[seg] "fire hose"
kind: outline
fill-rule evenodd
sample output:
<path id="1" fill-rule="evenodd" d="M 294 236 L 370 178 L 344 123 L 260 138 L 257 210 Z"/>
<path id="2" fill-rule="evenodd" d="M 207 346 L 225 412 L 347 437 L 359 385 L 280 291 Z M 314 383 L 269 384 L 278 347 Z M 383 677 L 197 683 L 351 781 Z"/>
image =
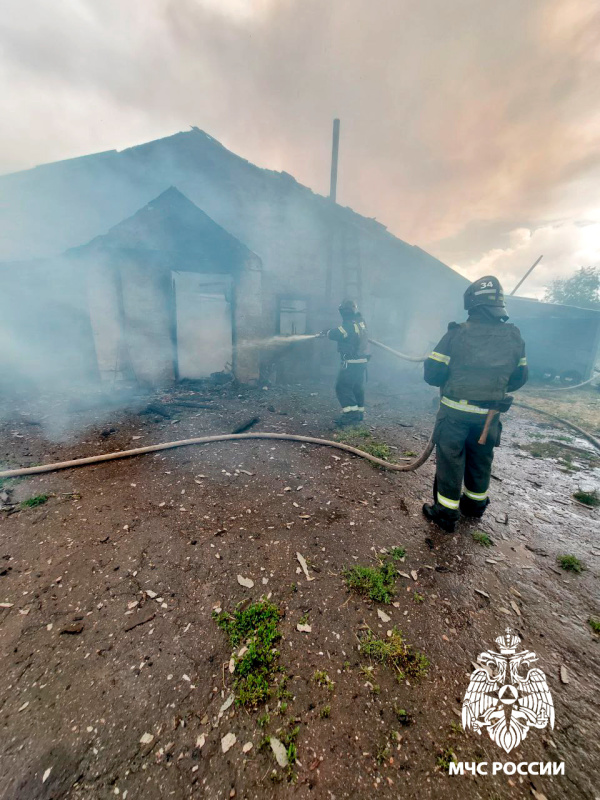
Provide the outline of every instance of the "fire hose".
<path id="1" fill-rule="evenodd" d="M 314 437 L 290 434 L 262 432 L 251 432 L 238 434 L 220 434 L 157 444 L 138 448 L 31 467 L 9 470 L 0 472 L 0 478 L 7 478 L 38 474 L 125 458 L 187 446 L 227 441 L 235 441 L 257 439 L 293 441 L 330 447 L 350 453 L 366 459 L 388 470 L 399 472 L 407 472 L 416 470 L 426 462 L 433 449 L 433 442 L 430 438 L 424 451 L 413 461 L 407 464 L 395 464 L 372 455 L 355 447 L 343 443 Z"/>
<path id="2" fill-rule="evenodd" d="M 599 377 L 596 374 L 584 381 L 574 385 L 569 386 L 557 387 L 549 387 L 551 391 L 568 391 L 572 390 L 577 389 L 590 384 Z M 599 370 L 594 369 L 593 372 L 598 373 L 600 372 Z"/>
<path id="3" fill-rule="evenodd" d="M 45 473 L 65 469 L 94 464 L 182 447 L 228 441 L 236 441 L 256 439 L 267 440 L 292 441 L 329 447 L 350 453 L 365 459 L 385 469 L 396 472 L 410 472 L 418 469 L 427 461 L 434 448 L 433 433 L 424 450 L 414 461 L 406 464 L 396 464 L 377 457 L 355 447 L 340 442 L 302 435 L 262 432 L 250 432 L 235 434 L 220 434 L 157 444 L 138 448 L 31 467 L 0 471 L 0 479 Z M 600 441 L 591 434 L 573 423 L 534 406 L 522 403 L 514 403 L 514 405 L 536 412 L 554 419 L 578 432 L 600 450 Z M 408 356 L 374 340 L 369 340 L 374 344 L 400 358 L 415 362 L 425 359 Z"/>
<path id="4" fill-rule="evenodd" d="M 367 340 L 372 344 L 384 350 L 401 359 L 412 362 L 423 362 L 427 359 L 427 355 L 420 357 L 410 356 L 402 353 L 376 340 L 371 339 Z"/>
<path id="5" fill-rule="evenodd" d="M 577 432 L 597 448 L 600 450 L 600 439 L 599 439 L 587 431 L 575 424 L 556 415 L 532 405 L 520 402 L 514 402 L 512 405 L 529 410 L 548 417 L 558 421 L 565 426 L 570 428 Z"/>
<path id="6" fill-rule="evenodd" d="M 578 433 L 589 441 L 600 450 L 600 440 L 596 437 L 587 431 L 573 423 L 563 418 L 535 406 L 520 402 L 514 402 L 513 405 L 519 407 L 535 412 L 553 419 L 570 428 Z M 408 356 L 385 345 L 373 339 L 369 339 L 370 343 L 390 353 L 399 358 L 413 362 L 423 362 L 428 356 L 416 357 Z M 595 374 L 593 377 L 579 384 L 572 386 L 555 388 L 554 391 L 565 391 L 579 388 L 589 384 L 599 376 Z M 600 371 L 593 369 L 597 373 Z"/>
<path id="7" fill-rule="evenodd" d="M 424 450 L 414 461 L 406 464 L 396 464 L 377 457 L 355 447 L 339 442 L 308 436 L 263 432 L 252 432 L 233 434 L 221 434 L 175 441 L 121 451 L 31 467 L 0 471 L 0 479 L 31 475 L 94 464 L 182 447 L 226 441 L 237 441 L 255 439 L 292 441 L 329 447 L 356 455 L 390 471 L 401 472 L 415 471 L 427 461 L 433 450 L 434 444 L 431 436 Z M 411 361 L 422 361 L 425 359 L 408 356 L 376 341 L 370 340 L 374 344 L 400 358 Z"/>
<path id="8" fill-rule="evenodd" d="M 0 479 L 47 473 L 48 472 L 94 464 L 182 447 L 228 441 L 237 441 L 254 439 L 292 441 L 329 447 L 356 455 L 390 471 L 401 472 L 415 471 L 427 461 L 433 450 L 434 444 L 431 436 L 422 453 L 412 462 L 405 464 L 396 464 L 377 457 L 355 447 L 340 442 L 302 435 L 261 432 L 251 432 L 234 434 L 221 434 L 162 443 L 138 448 L 31 467 L 0 471 Z M 374 344 L 400 358 L 411 361 L 422 361 L 425 359 L 410 357 L 376 341 L 369 340 Z"/>
<path id="9" fill-rule="evenodd" d="M 425 362 L 427 355 L 420 357 L 410 356 L 400 352 L 376 340 L 369 339 L 370 343 L 388 352 L 397 357 L 410 362 Z M 600 376 L 600 370 L 594 369 L 593 372 L 598 374 L 596 374 L 584 381 L 570 386 L 556 387 L 548 387 L 552 391 L 569 391 L 583 387 L 590 384 Z"/>

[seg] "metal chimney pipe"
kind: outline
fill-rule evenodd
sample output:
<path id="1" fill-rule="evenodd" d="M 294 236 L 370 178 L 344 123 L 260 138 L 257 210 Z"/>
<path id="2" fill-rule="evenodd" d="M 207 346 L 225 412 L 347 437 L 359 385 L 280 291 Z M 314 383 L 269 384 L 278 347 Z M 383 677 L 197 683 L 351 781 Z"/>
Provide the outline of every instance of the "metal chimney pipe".
<path id="1" fill-rule="evenodd" d="M 334 119 L 333 124 L 332 158 L 331 163 L 330 190 L 330 198 L 335 204 L 337 193 L 337 183 L 338 163 L 339 143 L 340 123 L 340 119 Z"/>

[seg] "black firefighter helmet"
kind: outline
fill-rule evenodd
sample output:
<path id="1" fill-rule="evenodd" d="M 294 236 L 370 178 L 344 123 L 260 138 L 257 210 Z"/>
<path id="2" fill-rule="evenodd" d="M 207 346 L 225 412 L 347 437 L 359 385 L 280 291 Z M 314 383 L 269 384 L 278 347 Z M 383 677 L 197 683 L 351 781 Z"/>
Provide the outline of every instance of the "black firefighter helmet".
<path id="1" fill-rule="evenodd" d="M 342 317 L 351 317 L 355 316 L 358 312 L 358 307 L 355 301 L 350 299 L 346 299 L 342 301 L 339 307 L 339 312 Z"/>
<path id="2" fill-rule="evenodd" d="M 502 319 L 507 319 L 508 316 L 505 305 L 503 288 L 498 279 L 494 276 L 484 276 L 471 284 L 464 293 L 464 307 L 467 313 L 480 306 L 485 306 L 490 315 Z"/>

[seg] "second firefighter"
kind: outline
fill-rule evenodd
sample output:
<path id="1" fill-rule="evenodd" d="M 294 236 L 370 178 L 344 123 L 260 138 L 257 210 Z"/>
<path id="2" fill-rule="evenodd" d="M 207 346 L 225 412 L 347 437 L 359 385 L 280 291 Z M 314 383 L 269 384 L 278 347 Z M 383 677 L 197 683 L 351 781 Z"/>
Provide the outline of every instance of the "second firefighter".
<path id="1" fill-rule="evenodd" d="M 339 422 L 343 425 L 350 425 L 362 421 L 364 417 L 365 393 L 364 388 L 367 364 L 370 357 L 368 353 L 368 337 L 366 324 L 354 301 L 345 299 L 338 308 L 342 319 L 342 325 L 325 331 L 321 334 L 338 343 L 338 351 L 342 360 L 335 387 L 336 395 L 340 404 L 342 412 Z"/>

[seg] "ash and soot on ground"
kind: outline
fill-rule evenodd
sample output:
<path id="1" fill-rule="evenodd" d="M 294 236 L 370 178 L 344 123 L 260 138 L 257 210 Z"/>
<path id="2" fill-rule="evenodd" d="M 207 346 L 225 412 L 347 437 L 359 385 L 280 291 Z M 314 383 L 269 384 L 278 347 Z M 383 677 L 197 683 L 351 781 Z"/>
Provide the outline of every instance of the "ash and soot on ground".
<path id="1" fill-rule="evenodd" d="M 0 19 L 0 444 L 0 800 L 600 800 L 600 118 L 599 0 L 85 0 L 4 0 Z"/>
<path id="2" fill-rule="evenodd" d="M 522 797 L 533 788 L 548 797 L 570 796 L 590 797 L 597 763 L 597 638 L 588 622 L 597 610 L 598 511 L 571 496 L 598 476 L 598 455 L 588 443 L 516 409 L 505 423 L 505 442 L 494 465 L 493 504 L 485 518 L 452 536 L 434 533 L 419 510 L 430 492 L 434 463 L 415 473 L 396 475 L 334 450 L 271 441 L 215 444 L 5 482 L 3 490 L 1 573 L 3 798 L 135 796 L 139 797 L 363 797 L 375 790 L 384 797 L 460 797 L 467 779 L 447 776 L 448 760 L 496 762 L 501 756 L 486 736 L 465 735 L 460 725 L 461 702 L 476 655 L 507 626 L 526 632 L 552 687 L 557 719 L 554 731 L 532 731 L 512 760 L 566 762 L 566 778 L 477 778 L 468 791 L 480 797 Z M 236 429 L 258 413 L 262 430 L 331 437 L 332 392 L 311 384 L 303 386 L 177 388 L 111 414 L 101 404 L 71 412 L 74 434 L 57 442 L 44 435 L 43 418 L 57 401 L 42 397 L 25 403 L 2 424 L 4 464 L 32 465 Z M 350 441 L 386 445 L 390 461 L 421 451 L 433 426 L 432 392 L 406 373 L 400 381 L 371 384 L 371 416 L 365 430 L 342 433 Z M 590 392 L 576 401 L 539 389 L 531 401 L 592 426 L 598 412 L 598 397 Z M 561 567 L 559 559 L 570 554 L 585 568 L 579 573 Z"/>

